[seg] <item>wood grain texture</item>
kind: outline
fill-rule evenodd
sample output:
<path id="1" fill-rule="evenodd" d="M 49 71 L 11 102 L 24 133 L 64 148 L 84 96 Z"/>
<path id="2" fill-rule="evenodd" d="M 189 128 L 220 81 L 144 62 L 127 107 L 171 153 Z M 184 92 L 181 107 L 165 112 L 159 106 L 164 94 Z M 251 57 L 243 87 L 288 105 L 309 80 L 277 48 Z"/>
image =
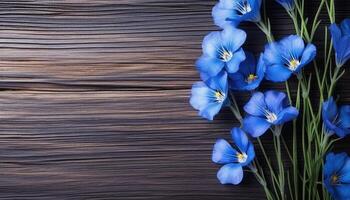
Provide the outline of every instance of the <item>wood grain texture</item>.
<path id="1" fill-rule="evenodd" d="M 229 129 L 237 123 L 226 109 L 212 124 L 198 117 L 197 113 L 188 105 L 188 100 L 191 84 L 199 79 L 193 63 L 200 54 L 200 46 L 203 36 L 215 28 L 212 23 L 210 12 L 215 1 L 191 0 L 28 0 L 9 1 L 5 0 L 0 2 L 0 184 L 0 199 L 182 199 L 232 199 L 243 200 L 264 199 L 264 194 L 252 176 L 247 174 L 242 186 L 221 186 L 216 179 L 217 166 L 211 163 L 210 156 L 215 139 L 221 137 L 228 138 Z M 277 38 L 293 32 L 291 22 L 283 11 L 273 0 L 269 0 L 267 4 Z M 248 35 L 247 49 L 256 53 L 263 49 L 264 37 L 253 24 L 242 24 Z M 347 74 L 338 87 L 344 103 L 350 103 L 349 78 Z M 346 16 L 350 9 L 350 3 L 345 0 L 339 0 L 337 6 L 340 18 Z M 312 16 L 317 0 L 307 2 L 308 13 Z M 336 147 L 347 151 L 349 139 Z M 247 94 L 240 94 L 240 105 L 247 98 Z M 270 153 L 272 146 L 268 145 L 267 149 Z M 268 136 L 264 141 L 270 144 Z M 324 12 L 321 17 L 328 19 Z"/>

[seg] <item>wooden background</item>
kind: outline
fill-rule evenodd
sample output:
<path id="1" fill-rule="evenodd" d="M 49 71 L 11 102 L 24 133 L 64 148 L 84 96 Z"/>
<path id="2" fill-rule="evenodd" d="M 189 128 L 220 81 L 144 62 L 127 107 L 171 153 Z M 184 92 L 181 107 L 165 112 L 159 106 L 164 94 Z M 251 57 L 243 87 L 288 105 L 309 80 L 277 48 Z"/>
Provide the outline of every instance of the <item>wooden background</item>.
<path id="1" fill-rule="evenodd" d="M 265 199 L 262 191 L 251 175 L 245 174 L 246 178 L 240 186 L 221 186 L 216 179 L 217 166 L 211 162 L 212 145 L 218 137 L 229 138 L 229 131 L 236 123 L 230 113 L 225 110 L 212 124 L 200 118 L 188 103 L 191 84 L 199 79 L 193 63 L 200 54 L 201 41 L 205 34 L 216 29 L 211 20 L 211 10 L 215 0 L 113 0 L 1 0 L 0 5 L 0 186 L 0 199 L 177 199 L 200 200 L 211 199 L 233 199 L 242 200 Z M 272 0 L 268 0 L 267 4 L 276 38 L 293 33 L 291 22 L 281 8 Z M 257 53 L 263 49 L 264 37 L 253 24 L 247 23 L 242 25 L 248 33 L 247 49 Z M 349 80 L 348 73 L 339 85 L 343 103 L 350 103 Z M 336 0 L 339 17 L 344 17 L 350 12 L 350 3 L 346 0 Z M 319 0 L 307 0 L 307 13 L 312 15 Z M 349 139 L 337 145 L 338 149 L 348 150 Z M 247 98 L 247 94 L 240 94 L 240 105 Z M 264 142 L 270 143 L 267 135 Z"/>

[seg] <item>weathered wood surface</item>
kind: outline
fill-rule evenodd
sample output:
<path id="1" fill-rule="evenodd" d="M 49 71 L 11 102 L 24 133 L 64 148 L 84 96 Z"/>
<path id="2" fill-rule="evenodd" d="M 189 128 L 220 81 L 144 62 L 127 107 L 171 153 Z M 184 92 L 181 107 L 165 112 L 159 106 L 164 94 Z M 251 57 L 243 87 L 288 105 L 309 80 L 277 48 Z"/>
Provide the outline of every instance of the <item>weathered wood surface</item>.
<path id="1" fill-rule="evenodd" d="M 199 79 L 193 66 L 194 60 L 200 55 L 200 43 L 205 33 L 216 29 L 212 24 L 210 11 L 215 1 L 209 0 L 61 0 L 38 0 L 0 1 L 0 133 L 0 199 L 213 199 L 232 199 L 243 200 L 264 199 L 262 191 L 251 175 L 247 175 L 242 185 L 236 187 L 219 185 L 216 179 L 217 166 L 211 163 L 210 156 L 213 144 L 218 137 L 228 138 L 228 132 L 235 123 L 228 111 L 220 115 L 215 122 L 210 123 L 198 117 L 188 103 L 189 90 L 192 83 Z M 268 4 L 275 32 L 278 37 L 292 32 L 291 22 L 277 4 L 270 0 Z M 249 35 L 248 49 L 256 53 L 263 49 L 264 36 L 251 24 L 243 24 Z M 347 74 L 341 83 L 342 101 L 350 104 L 349 79 Z M 338 0 L 338 10 L 342 17 L 349 13 L 350 5 L 347 0 Z M 308 12 L 312 13 L 318 0 L 308 2 Z M 347 139 L 338 148 L 349 149 Z"/>

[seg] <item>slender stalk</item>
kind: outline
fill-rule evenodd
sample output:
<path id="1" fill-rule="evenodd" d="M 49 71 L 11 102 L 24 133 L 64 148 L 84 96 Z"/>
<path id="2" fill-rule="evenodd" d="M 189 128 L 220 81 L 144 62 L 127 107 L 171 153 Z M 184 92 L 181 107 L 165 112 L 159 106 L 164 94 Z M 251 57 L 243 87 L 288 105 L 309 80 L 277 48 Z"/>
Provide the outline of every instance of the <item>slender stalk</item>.
<path id="1" fill-rule="evenodd" d="M 333 92 L 335 88 L 335 86 L 338 80 L 344 75 L 345 71 L 345 70 L 343 71 L 339 74 L 341 67 L 336 67 L 334 71 L 333 75 L 331 79 L 330 86 L 328 94 L 328 97 L 332 96 Z"/>
<path id="2" fill-rule="evenodd" d="M 257 161 L 253 161 L 253 163 L 252 164 L 248 166 L 253 174 L 255 175 L 255 177 L 260 184 L 264 189 L 266 196 L 267 200 L 274 200 L 273 194 L 272 194 L 267 185 L 266 179 L 262 169 Z"/>
<path id="3" fill-rule="evenodd" d="M 276 199 L 280 200 L 279 193 L 279 191 L 276 185 L 277 183 L 278 185 L 278 180 L 276 176 L 275 172 L 271 164 L 271 162 L 267 154 L 266 153 L 265 149 L 260 138 L 257 138 L 258 143 L 265 159 L 265 161 L 267 164 L 270 171 L 271 180 L 274 191 L 275 196 L 276 194 Z"/>
<path id="4" fill-rule="evenodd" d="M 230 104 L 229 106 L 232 112 L 236 118 L 241 124 L 242 122 L 242 117 L 240 113 L 239 107 L 237 103 L 234 95 L 233 92 L 230 91 L 229 94 L 230 92 Z"/>
<path id="5" fill-rule="evenodd" d="M 274 138 L 274 143 L 276 155 L 277 162 L 278 168 L 278 184 L 280 195 L 282 200 L 286 199 L 285 188 L 285 177 L 284 164 L 282 159 L 281 142 L 281 134 L 282 126 L 275 126 L 274 130 L 273 128 Z"/>
<path id="6" fill-rule="evenodd" d="M 267 19 L 267 24 L 266 24 L 262 21 L 257 22 L 256 24 L 259 29 L 264 33 L 268 42 L 273 42 L 274 40 L 274 38 L 271 32 L 271 27 L 269 19 Z"/>

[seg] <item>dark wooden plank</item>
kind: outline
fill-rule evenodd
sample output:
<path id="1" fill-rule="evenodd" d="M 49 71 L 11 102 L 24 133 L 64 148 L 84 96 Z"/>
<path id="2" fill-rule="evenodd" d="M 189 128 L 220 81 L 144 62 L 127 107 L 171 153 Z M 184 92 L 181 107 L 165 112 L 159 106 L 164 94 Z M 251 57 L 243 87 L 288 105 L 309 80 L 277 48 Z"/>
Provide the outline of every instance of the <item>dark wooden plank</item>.
<path id="1" fill-rule="evenodd" d="M 216 1 L 186 0 L 171 1 L 165 0 L 66 0 L 60 1 L 40 0 L 0 1 L 0 90 L 0 184 L 0 199 L 210 199 L 262 199 L 265 195 L 249 173 L 241 186 L 220 186 L 215 176 L 218 167 L 210 162 L 210 155 L 215 138 L 228 137 L 228 132 L 235 123 L 230 113 L 226 111 L 219 115 L 218 119 L 211 123 L 199 118 L 196 113 L 188 104 L 189 88 L 199 78 L 192 64 L 200 54 L 200 44 L 203 36 L 217 27 L 212 25 L 210 10 Z M 274 1 L 268 0 L 268 6 L 277 38 L 293 32 L 291 22 L 281 8 Z M 247 23 L 242 26 L 248 31 L 249 39 L 246 48 L 256 53 L 263 49 L 264 37 L 254 25 Z M 343 102 L 350 102 L 350 94 L 347 85 L 350 77 L 346 76 L 339 86 Z M 349 1 L 337 1 L 340 15 L 345 17 L 350 8 Z M 308 1 L 308 13 L 312 14 L 318 0 Z M 340 149 L 346 149 L 348 140 L 336 147 Z M 240 105 L 247 98 L 247 94 L 241 94 Z M 270 143 L 268 136 L 265 143 Z M 271 152 L 270 144 L 267 151 Z M 273 86 L 267 83 L 265 87 Z M 328 17 L 323 13 L 322 18 Z"/>

